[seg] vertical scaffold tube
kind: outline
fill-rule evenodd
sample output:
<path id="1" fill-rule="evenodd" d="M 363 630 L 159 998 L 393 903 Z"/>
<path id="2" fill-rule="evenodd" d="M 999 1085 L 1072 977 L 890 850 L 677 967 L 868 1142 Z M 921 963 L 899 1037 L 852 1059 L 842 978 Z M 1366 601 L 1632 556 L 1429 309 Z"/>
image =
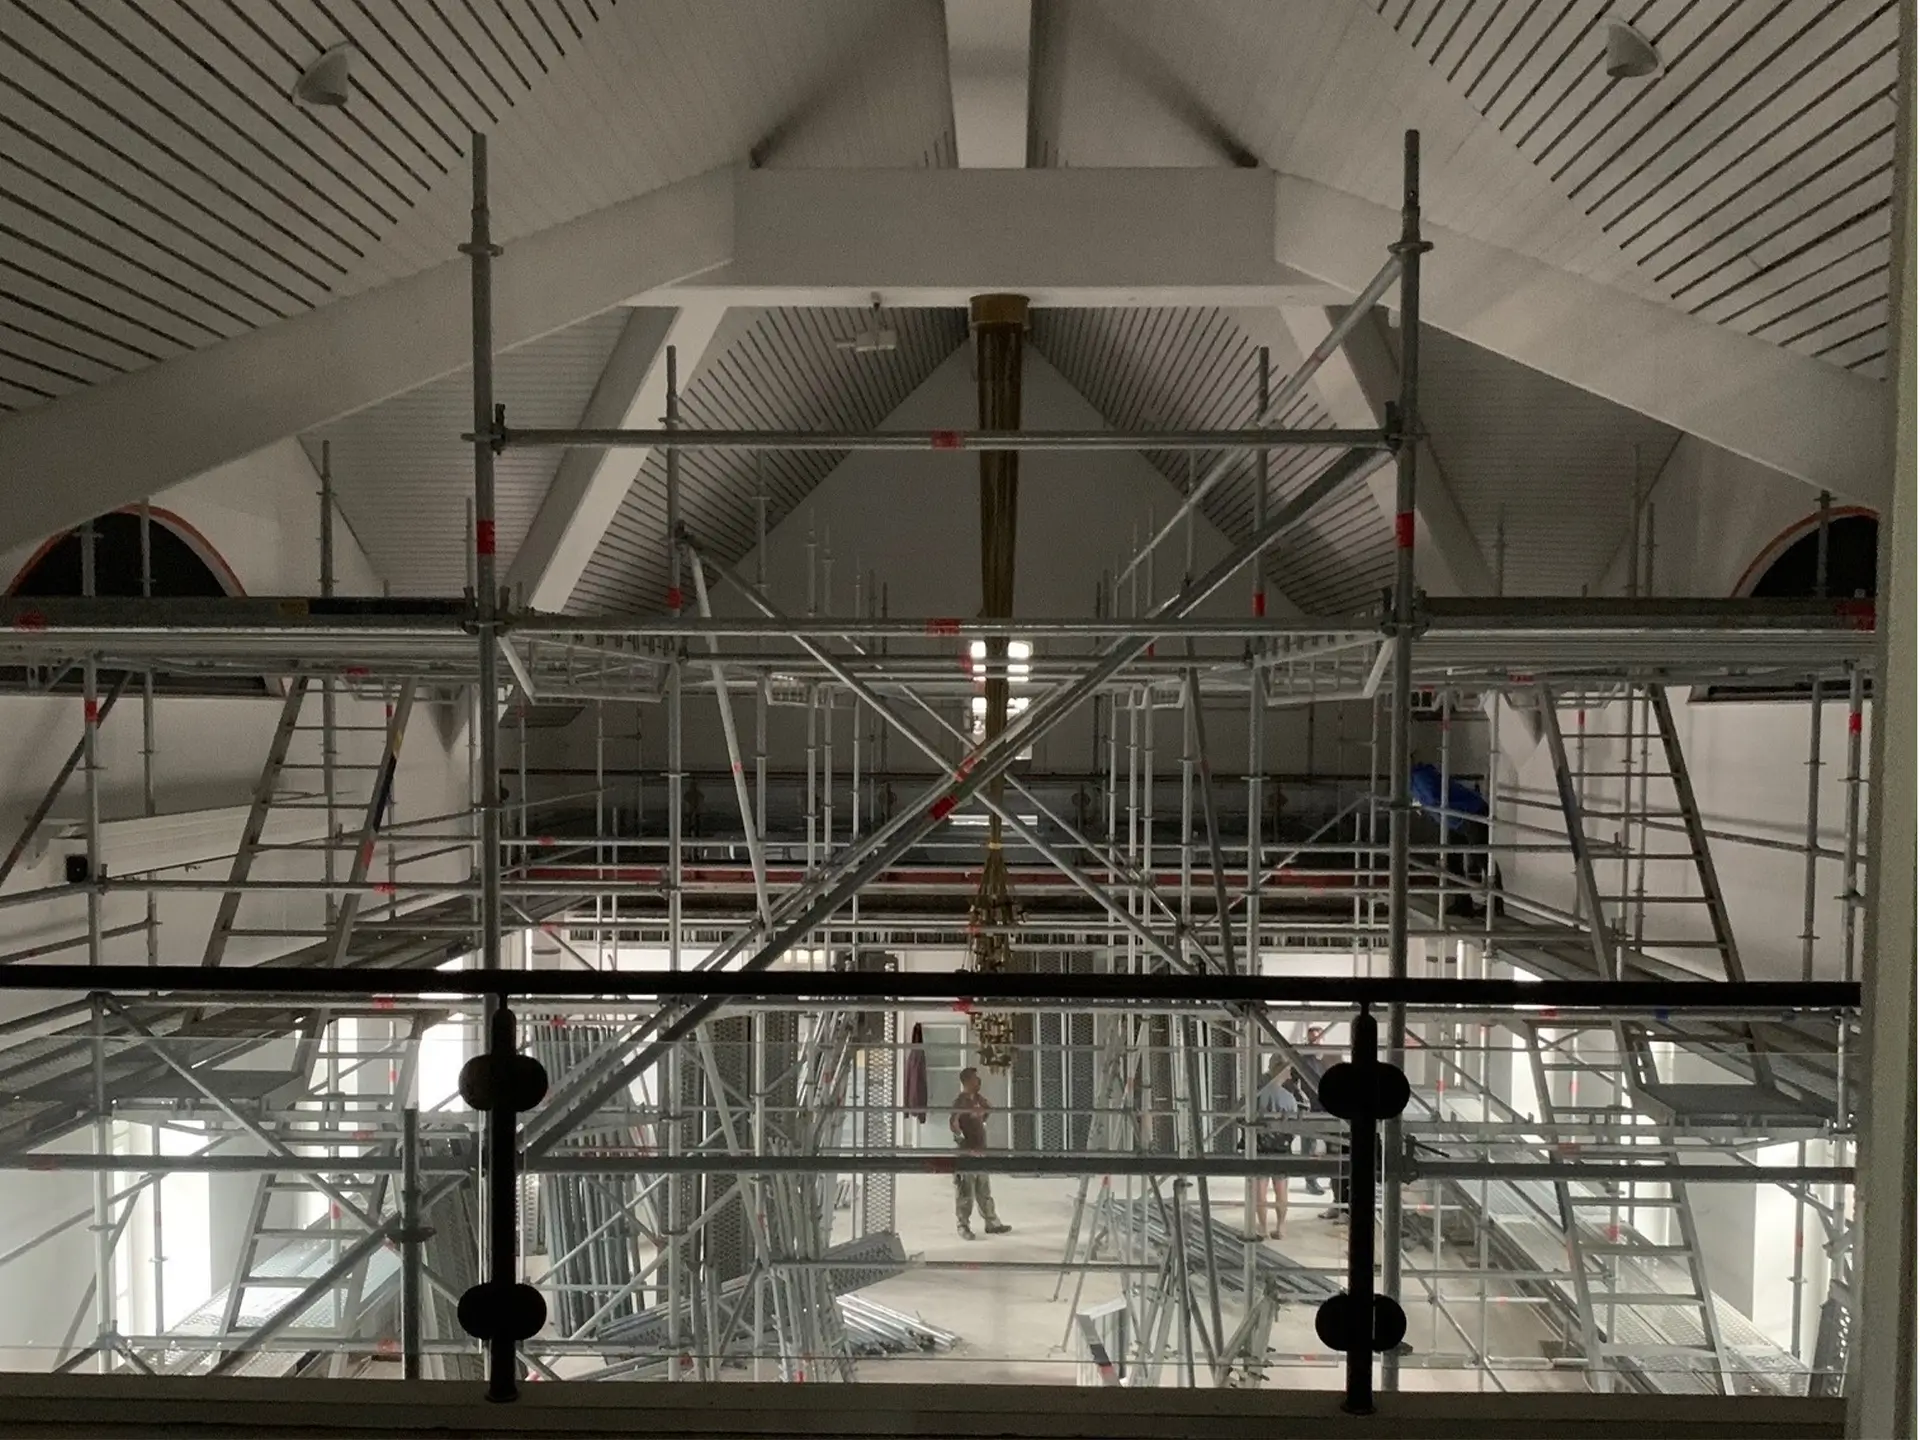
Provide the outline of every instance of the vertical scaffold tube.
<path id="1" fill-rule="evenodd" d="M 1392 621 L 1392 678 L 1390 736 L 1389 974 L 1397 981 L 1408 975 L 1408 927 L 1412 657 L 1415 599 L 1415 513 L 1418 440 L 1418 365 L 1420 310 L 1420 256 L 1427 247 L 1420 235 L 1419 132 L 1409 130 L 1405 137 L 1402 234 L 1393 251 L 1400 258 L 1401 345 L 1395 518 L 1396 558 Z M 1383 1201 L 1382 1291 L 1390 1298 L 1399 1301 L 1402 1218 L 1399 1153 L 1401 1146 L 1400 1124 L 1389 1120 L 1384 1140 L 1385 1190 Z M 1389 1008 L 1387 1045 L 1389 1063 L 1404 1070 L 1406 1038 L 1405 1006 L 1397 1002 Z M 1360 1175 L 1371 1168 L 1370 1157 L 1354 1152 L 1354 1203 L 1350 1220 L 1355 1234 L 1368 1227 L 1369 1208 L 1361 1207 Z M 1382 1362 L 1383 1389 L 1397 1389 L 1397 1358 L 1389 1353 Z"/>
<path id="2" fill-rule="evenodd" d="M 476 131 L 471 138 L 472 174 L 471 237 L 466 249 L 471 267 L 474 464 L 474 527 L 473 540 L 479 691 L 478 706 L 481 832 L 481 904 L 479 949 L 482 970 L 501 969 L 502 888 L 498 772 L 497 582 L 495 549 L 494 418 L 492 390 L 492 259 L 497 252 L 490 239 L 487 138 Z M 486 1117 L 487 1280 L 503 1290 L 516 1275 L 518 1235 L 515 1116 L 512 1108 L 494 1105 Z M 500 1402 L 518 1398 L 518 1343 L 500 1328 L 488 1340 L 488 1398 Z M 504 1068 L 512 1047 L 512 1023 L 502 1023 L 497 1005 L 489 1023 L 489 1047 L 496 1065 Z"/>

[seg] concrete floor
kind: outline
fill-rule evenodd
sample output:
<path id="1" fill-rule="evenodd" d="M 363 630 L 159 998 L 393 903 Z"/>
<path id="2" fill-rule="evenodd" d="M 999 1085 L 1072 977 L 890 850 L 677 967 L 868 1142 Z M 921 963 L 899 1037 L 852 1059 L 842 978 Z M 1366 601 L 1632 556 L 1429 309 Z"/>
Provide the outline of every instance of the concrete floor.
<path id="1" fill-rule="evenodd" d="M 861 1361 L 861 1379 L 887 1382 L 1076 1384 L 1079 1357 L 1067 1340 L 1076 1275 L 985 1269 L 974 1270 L 918 1269 L 860 1292 L 862 1296 L 961 1335 L 961 1343 L 945 1355 Z M 1060 1262 L 1072 1216 L 1076 1181 L 996 1176 L 992 1187 L 1001 1218 L 1015 1227 L 1011 1235 L 987 1237 L 975 1220 L 975 1242 L 956 1235 L 952 1180 L 931 1175 L 901 1175 L 896 1186 L 896 1221 L 909 1256 L 989 1265 L 996 1260 Z M 1486 1307 L 1489 1352 L 1524 1363 L 1500 1367 L 1498 1386 L 1473 1369 L 1415 1369 L 1419 1356 L 1464 1356 L 1470 1351 L 1421 1289 L 1408 1285 L 1409 1338 L 1417 1359 L 1402 1368 L 1402 1387 L 1409 1390 L 1585 1389 L 1579 1374 L 1543 1368 L 1547 1329 L 1515 1295 L 1496 1299 Z M 1277 1388 L 1339 1388 L 1339 1362 L 1313 1334 L 1313 1306 L 1284 1306 L 1273 1327 L 1267 1385 Z M 1344 1271 L 1347 1230 L 1319 1216 L 1327 1202 L 1294 1183 L 1284 1241 L 1265 1241 L 1304 1266 Z M 1479 1321 L 1477 1281 L 1443 1281 L 1456 1320 L 1477 1337 Z M 1214 1218 L 1237 1228 L 1244 1223 L 1241 1185 L 1225 1181 L 1215 1188 Z M 1120 1297 L 1120 1276 L 1110 1272 L 1085 1275 L 1080 1302 L 1084 1309 Z M 1464 1269 L 1470 1258 L 1448 1249 L 1444 1265 Z M 1178 1364 L 1168 1366 L 1162 1383 L 1180 1384 L 1184 1377 Z M 1239 1314 L 1229 1294 L 1224 1325 L 1230 1333 Z M 1427 1263 L 1424 1250 L 1409 1259 L 1415 1269 Z"/>

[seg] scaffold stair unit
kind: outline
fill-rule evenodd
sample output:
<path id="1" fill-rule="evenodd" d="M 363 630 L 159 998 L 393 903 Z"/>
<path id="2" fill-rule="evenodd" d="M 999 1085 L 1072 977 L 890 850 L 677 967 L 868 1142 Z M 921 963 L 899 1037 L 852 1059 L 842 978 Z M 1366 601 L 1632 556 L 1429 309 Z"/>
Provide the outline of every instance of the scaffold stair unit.
<path id="1" fill-rule="evenodd" d="M 1651 1374 L 1682 1367 L 1705 1375 L 1715 1393 L 1734 1393 L 1733 1368 L 1722 1334 L 1687 1184 L 1634 1178 L 1592 1186 L 1558 1178 L 1552 1182 L 1577 1310 L 1580 1340 L 1592 1382 L 1606 1389 L 1609 1371 L 1628 1368 Z M 1662 1163 L 1676 1164 L 1685 1158 L 1675 1144 L 1642 1125 L 1617 1067 L 1608 1069 L 1577 1055 L 1579 1039 L 1597 1033 L 1577 1026 L 1554 1032 L 1545 1026 L 1529 1025 L 1529 1057 L 1542 1129 L 1557 1153 L 1615 1159 L 1657 1172 Z M 1581 1080 L 1602 1090 L 1602 1104 L 1580 1103 L 1577 1096 Z"/>
<path id="2" fill-rule="evenodd" d="M 1588 936 L 1596 975 L 1618 979 L 1629 973 L 1633 959 L 1650 953 L 1678 957 L 1683 970 L 1737 983 L 1747 976 L 1666 687 L 1629 682 L 1606 695 L 1538 686 L 1537 708 L 1554 769 L 1556 807 L 1571 845 L 1576 883 L 1574 914 Z M 1730 1029 L 1714 1080 L 1678 1075 L 1655 1061 L 1659 1026 L 1621 1025 L 1616 1036 L 1625 1078 L 1634 1098 L 1650 1113 L 1670 1119 L 1740 1118 L 1760 1123 L 1813 1115 L 1807 1100 L 1781 1090 L 1762 1039 L 1749 1026 Z M 1596 712 L 1625 721 L 1625 730 L 1589 736 L 1588 717 Z M 1577 720 L 1571 744 L 1562 717 L 1570 711 Z"/>

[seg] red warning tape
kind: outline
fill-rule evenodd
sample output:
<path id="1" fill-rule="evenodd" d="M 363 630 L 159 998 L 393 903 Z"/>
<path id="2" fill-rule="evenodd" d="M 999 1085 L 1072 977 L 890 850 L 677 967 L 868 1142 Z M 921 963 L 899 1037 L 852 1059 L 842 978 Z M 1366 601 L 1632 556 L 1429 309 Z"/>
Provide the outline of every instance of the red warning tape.
<path id="1" fill-rule="evenodd" d="M 937 430 L 932 433 L 930 440 L 931 448 L 939 450 L 958 450 L 964 448 L 961 432 L 949 430 Z"/>
<path id="2" fill-rule="evenodd" d="M 495 522 L 488 520 L 478 520 L 475 526 L 475 549 L 477 554 L 490 556 L 496 554 L 496 529 Z"/>
<path id="3" fill-rule="evenodd" d="M 943 796 L 930 807 L 930 817 L 936 821 L 943 820 L 956 808 L 957 800 L 951 795 Z"/>
<path id="4" fill-rule="evenodd" d="M 666 593 L 666 603 L 671 610 L 677 611 L 683 608 L 684 598 L 682 590 L 678 587 L 669 587 Z"/>
<path id="5" fill-rule="evenodd" d="M 1863 717 L 1861 713 L 1850 713 L 1848 720 L 1848 728 L 1850 733 L 1861 733 Z"/>
<path id="6" fill-rule="evenodd" d="M 1414 547 L 1415 523 L 1413 512 L 1401 512 L 1395 516 L 1395 528 L 1396 544 L 1398 548 L 1409 549 Z"/>
<path id="7" fill-rule="evenodd" d="M 47 621 L 44 613 L 32 609 L 21 614 L 13 621 L 15 629 L 25 631 L 41 631 L 47 629 Z"/>
<path id="8" fill-rule="evenodd" d="M 87 699 L 84 704 L 84 713 L 85 723 L 90 726 L 97 726 L 100 719 L 100 705 L 96 699 Z"/>
<path id="9" fill-rule="evenodd" d="M 1851 628 L 1865 630 L 1875 629 L 1875 602 L 1870 599 L 1850 599 L 1836 602 L 1835 607 L 1836 614 L 1847 620 Z"/>
<path id="10" fill-rule="evenodd" d="M 1266 611 L 1266 595 L 1263 589 L 1254 591 L 1252 599 L 1252 613 L 1257 618 L 1264 618 Z"/>
<path id="11" fill-rule="evenodd" d="M 927 620 L 925 630 L 928 635 L 955 636 L 960 633 L 960 622 L 957 618 L 940 617 Z"/>

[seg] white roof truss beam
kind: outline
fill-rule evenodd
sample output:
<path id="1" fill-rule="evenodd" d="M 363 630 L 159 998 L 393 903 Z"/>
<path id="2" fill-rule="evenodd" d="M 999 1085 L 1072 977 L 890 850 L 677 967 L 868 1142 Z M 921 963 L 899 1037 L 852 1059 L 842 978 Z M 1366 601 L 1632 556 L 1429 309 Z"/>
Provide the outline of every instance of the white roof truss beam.
<path id="1" fill-rule="evenodd" d="M 1807 357 L 1498 247 L 1428 226 L 1434 249 L 1423 270 L 1422 317 L 1426 323 L 1759 463 L 1858 502 L 1884 508 L 1892 490 L 1887 421 L 1889 388 L 1818 359 Z M 1397 232 L 1398 214 L 1384 207 L 1297 177 L 1277 178 L 1275 258 L 1355 294 L 1377 269 L 1386 238 Z"/>
<path id="2" fill-rule="evenodd" d="M 0 516 L 0 550 L 38 539 L 458 370 L 471 361 L 470 268 L 455 258 L 419 274 L 350 296 L 0 420 L 0 475 L 12 478 Z M 623 304 L 634 292 L 690 276 L 726 261 L 732 236 L 730 172 L 717 170 L 508 243 L 494 266 L 494 347 L 501 351 Z"/>
<path id="3" fill-rule="evenodd" d="M 958 164 L 964 168 L 1024 168 L 1029 161 L 1032 0 L 944 0 L 949 78 Z"/>
<path id="4" fill-rule="evenodd" d="M 648 448 L 566 449 L 547 493 L 508 572 L 507 582 L 532 608 L 555 612 L 564 608 L 632 484 L 638 479 L 653 452 Z M 678 382 L 682 390 L 693 380 L 726 315 L 727 306 L 701 300 L 675 309 L 634 308 L 579 421 L 582 428 L 654 428 L 664 420 L 669 347 L 676 352 Z"/>

